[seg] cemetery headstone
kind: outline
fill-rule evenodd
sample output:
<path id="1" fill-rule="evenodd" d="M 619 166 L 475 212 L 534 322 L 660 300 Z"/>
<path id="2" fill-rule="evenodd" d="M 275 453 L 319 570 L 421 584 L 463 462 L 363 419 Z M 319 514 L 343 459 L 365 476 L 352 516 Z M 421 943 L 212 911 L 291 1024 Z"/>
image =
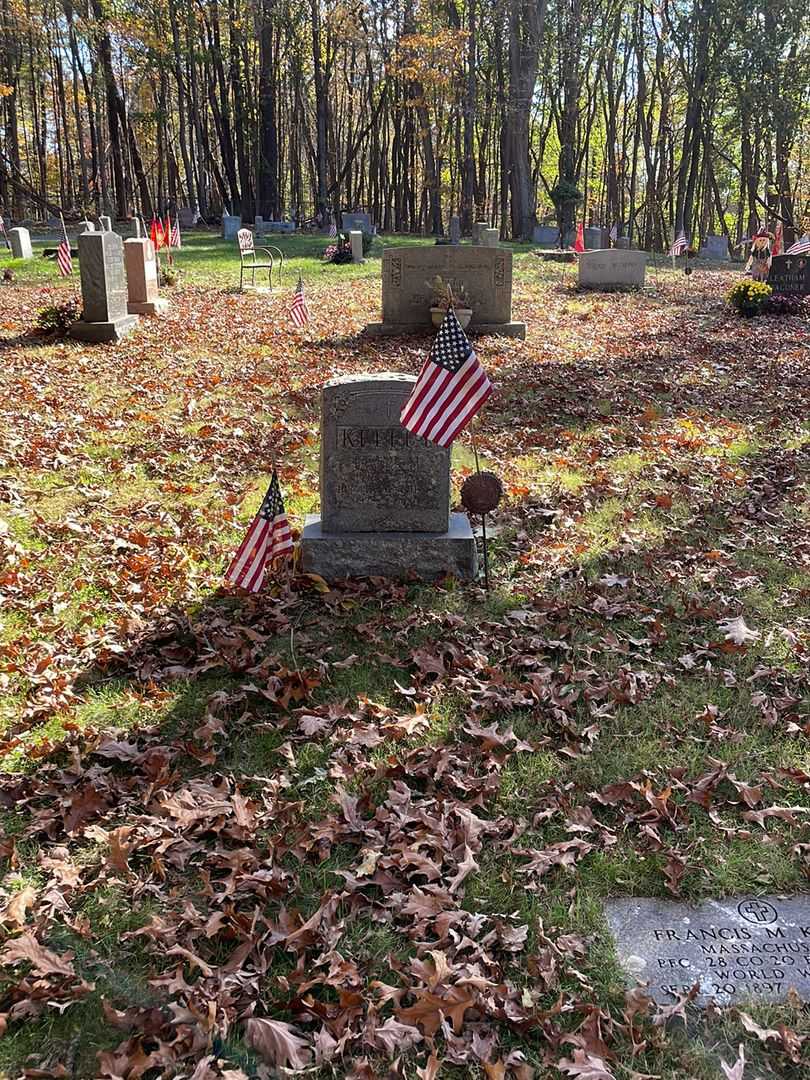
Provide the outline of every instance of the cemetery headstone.
<path id="1" fill-rule="evenodd" d="M 432 326 L 430 308 L 432 292 L 431 283 L 437 275 L 457 287 L 463 285 L 469 298 L 472 311 L 470 330 L 480 333 L 492 333 L 525 338 L 526 323 L 512 321 L 512 252 L 503 248 L 489 248 L 477 245 L 443 245 L 428 247 L 388 247 L 384 249 L 382 261 L 382 321 L 369 324 L 365 331 L 372 336 L 386 336 L 414 333 Z"/>
<path id="2" fill-rule="evenodd" d="M 450 451 L 411 434 L 400 423 L 399 414 L 417 379 L 413 376 L 390 372 L 341 377 L 325 384 L 322 390 L 320 480 L 321 514 L 307 516 L 301 544 L 303 568 L 331 580 L 353 576 L 420 577 L 429 581 L 448 573 L 467 579 L 474 577 L 477 569 L 475 540 L 466 514 L 450 513 Z"/>
<path id="3" fill-rule="evenodd" d="M 351 248 L 352 262 L 357 264 L 364 263 L 363 252 L 363 235 L 362 231 L 356 230 L 352 230 L 349 234 Z"/>
<path id="4" fill-rule="evenodd" d="M 499 243 L 499 230 L 496 228 L 487 228 L 482 230 L 481 235 L 481 243 L 486 247 L 497 247 Z"/>
<path id="5" fill-rule="evenodd" d="M 607 248 L 609 244 L 609 232 L 601 227 L 586 227 L 584 230 L 584 239 L 586 250 L 597 250 Z"/>
<path id="6" fill-rule="evenodd" d="M 669 1002 L 698 984 L 697 1004 L 703 1006 L 713 1000 L 720 1005 L 736 1004 L 748 999 L 769 1002 L 784 1000 L 793 987 L 805 1001 L 810 995 L 810 896 L 738 897 L 710 900 L 695 908 L 683 902 L 641 898 L 606 900 L 606 913 L 620 963 L 630 979 L 648 984 L 648 992 L 658 1002 Z"/>
<path id="7" fill-rule="evenodd" d="M 196 207 L 183 206 L 178 208 L 177 213 L 178 222 L 181 229 L 190 229 L 196 225 L 200 216 Z"/>
<path id="8" fill-rule="evenodd" d="M 556 226 L 544 225 L 536 225 L 533 231 L 533 242 L 544 247 L 557 247 L 559 244 L 559 230 Z"/>
<path id="9" fill-rule="evenodd" d="M 472 229 L 472 240 L 473 244 L 480 244 L 482 241 L 482 237 L 483 231 L 489 227 L 489 223 L 486 221 L 473 222 Z"/>
<path id="10" fill-rule="evenodd" d="M 372 234 L 376 234 L 376 226 L 372 225 L 370 217 L 366 212 L 355 212 L 351 213 L 345 212 L 342 215 L 342 231 L 349 233 L 356 230 Z"/>
<path id="11" fill-rule="evenodd" d="M 626 288 L 639 288 L 644 286 L 646 267 L 646 252 L 616 249 L 599 250 L 580 252 L 578 259 L 578 283 L 579 287 L 606 290 Z"/>
<path id="12" fill-rule="evenodd" d="M 140 224 L 136 221 L 135 226 L 136 236 L 124 241 L 124 259 L 126 272 L 128 296 L 127 309 L 130 315 L 158 315 L 168 310 L 169 302 L 158 295 L 158 269 L 154 246 L 150 238 L 140 236 Z"/>
<path id="13" fill-rule="evenodd" d="M 108 215 L 101 215 L 99 218 L 100 227 L 101 231 L 112 231 L 112 218 Z"/>
<path id="14" fill-rule="evenodd" d="M 119 234 L 106 230 L 99 232 L 88 232 L 80 234 L 78 241 L 83 309 L 82 317 L 71 325 L 70 335 L 80 340 L 95 342 L 118 342 L 137 325 L 138 316 L 127 312 L 127 290 L 124 272 L 123 241 Z"/>
<path id="15" fill-rule="evenodd" d="M 460 243 L 461 239 L 461 218 L 457 215 L 451 215 L 449 226 L 450 243 L 455 245 Z"/>
<path id="16" fill-rule="evenodd" d="M 242 222 L 241 215 L 223 215 L 222 220 L 221 234 L 223 239 L 228 240 L 235 239 L 242 226 Z"/>
<path id="17" fill-rule="evenodd" d="M 631 244 L 630 237 L 621 236 L 616 238 L 615 245 L 616 249 L 621 250 L 630 250 Z"/>
<path id="18" fill-rule="evenodd" d="M 768 276 L 768 283 L 773 289 L 775 293 L 789 295 L 810 296 L 810 256 L 802 254 L 798 255 L 779 255 L 773 257 Z"/>
<path id="19" fill-rule="evenodd" d="M 96 231 L 95 223 L 87 219 L 80 222 L 80 232 L 92 232 Z"/>
<path id="20" fill-rule="evenodd" d="M 729 260 L 729 255 L 728 242 L 726 236 L 711 235 L 710 233 L 705 239 L 699 250 L 700 257 L 727 261 Z"/>
<path id="21" fill-rule="evenodd" d="M 33 254 L 31 242 L 30 233 L 27 228 L 21 226 L 9 229 L 7 234 L 11 247 L 12 257 L 16 259 L 29 259 L 33 258 Z"/>

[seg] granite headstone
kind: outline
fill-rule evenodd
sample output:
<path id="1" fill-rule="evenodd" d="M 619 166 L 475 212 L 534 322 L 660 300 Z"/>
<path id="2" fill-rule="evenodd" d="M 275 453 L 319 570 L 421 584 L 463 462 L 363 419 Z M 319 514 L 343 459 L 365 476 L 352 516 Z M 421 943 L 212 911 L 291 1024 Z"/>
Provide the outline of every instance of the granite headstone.
<path id="1" fill-rule="evenodd" d="M 372 225 L 370 217 L 366 212 L 344 212 L 342 215 L 342 232 L 350 232 L 356 230 L 372 234 L 376 233 L 376 226 Z"/>
<path id="2" fill-rule="evenodd" d="M 11 247 L 11 252 L 12 258 L 19 259 L 31 259 L 33 255 L 29 229 L 21 226 L 9 229 L 7 234 Z"/>
<path id="3" fill-rule="evenodd" d="M 421 577 L 429 580 L 447 573 L 470 579 L 476 572 L 475 541 L 466 515 L 449 513 L 450 475 L 450 450 L 407 433 L 399 421 L 400 412 L 416 381 L 415 377 L 391 372 L 343 377 L 325 384 L 322 393 L 320 497 L 322 514 L 308 516 L 302 538 L 303 569 L 331 579 L 353 576 Z"/>
<path id="4" fill-rule="evenodd" d="M 349 234 L 351 248 L 352 262 L 357 264 L 364 263 L 363 250 L 363 232 L 359 230 L 352 230 Z"/>
<path id="5" fill-rule="evenodd" d="M 559 230 L 556 226 L 544 225 L 536 225 L 533 231 L 533 242 L 544 247 L 558 247 L 560 235 Z"/>
<path id="6" fill-rule="evenodd" d="M 768 277 L 768 283 L 773 289 L 775 293 L 787 295 L 810 296 L 810 254 L 801 254 L 797 255 L 779 255 L 773 257 Z"/>
<path id="7" fill-rule="evenodd" d="M 369 324 L 365 330 L 372 336 L 404 335 L 432 326 L 430 309 L 431 293 L 430 283 L 437 275 L 456 286 L 464 284 L 473 313 L 469 329 L 481 333 L 494 333 L 521 338 L 525 337 L 525 323 L 512 321 L 512 252 L 503 248 L 489 248 L 478 245 L 444 245 L 428 247 L 388 247 L 384 249 L 382 263 L 382 322 Z"/>
<path id="8" fill-rule="evenodd" d="M 222 220 L 221 234 L 223 239 L 228 240 L 235 239 L 242 226 L 242 222 L 241 215 L 223 215 Z"/>
<path id="9" fill-rule="evenodd" d="M 177 209 L 177 217 L 180 228 L 185 230 L 192 228 L 196 225 L 200 217 L 199 212 L 196 207 L 182 206 Z"/>
<path id="10" fill-rule="evenodd" d="M 79 235 L 78 241 L 83 307 L 82 317 L 71 325 L 70 334 L 74 338 L 94 342 L 117 342 L 137 325 L 138 317 L 127 311 L 127 290 L 124 271 L 123 242 L 119 234 L 106 230 L 101 232 L 87 232 Z"/>
<path id="11" fill-rule="evenodd" d="M 460 243 L 461 239 L 461 218 L 457 215 L 452 215 L 449 224 L 449 236 L 451 244 L 456 245 Z"/>
<path id="12" fill-rule="evenodd" d="M 725 236 L 708 234 L 699 250 L 699 257 L 727 261 L 729 260 L 729 252 L 728 241 Z"/>
<path id="13" fill-rule="evenodd" d="M 646 253 L 639 251 L 632 251 L 617 249 L 600 250 L 581 252 L 578 258 L 578 283 L 580 287 L 605 290 L 643 287 L 645 282 L 646 260 Z"/>
<path id="14" fill-rule="evenodd" d="M 696 983 L 699 988 L 696 1003 L 704 1006 L 712 1000 L 721 1005 L 736 1004 L 747 999 L 769 1002 L 784 1000 L 793 987 L 805 1001 L 810 997 L 810 896 L 735 897 L 708 901 L 697 907 L 668 900 L 639 898 L 606 900 L 606 913 L 621 966 L 630 978 L 646 984 L 650 995 L 658 1002 L 672 1002 L 674 995 L 687 993 Z"/>
<path id="15" fill-rule="evenodd" d="M 152 315 L 163 314 L 169 307 L 168 301 L 158 295 L 158 269 L 154 246 L 150 238 L 140 236 L 140 228 L 136 221 L 136 237 L 128 239 L 124 242 L 124 259 L 126 272 L 128 296 L 127 309 L 129 314 L 140 315 L 145 314 Z"/>

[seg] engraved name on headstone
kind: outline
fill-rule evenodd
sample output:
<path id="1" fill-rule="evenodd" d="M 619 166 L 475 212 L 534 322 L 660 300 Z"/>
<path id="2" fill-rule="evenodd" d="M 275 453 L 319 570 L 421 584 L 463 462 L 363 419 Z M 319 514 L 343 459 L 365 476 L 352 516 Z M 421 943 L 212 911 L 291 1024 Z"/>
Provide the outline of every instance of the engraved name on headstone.
<path id="1" fill-rule="evenodd" d="M 696 908 L 679 902 L 643 898 L 606 900 L 607 921 L 615 939 L 618 959 L 630 978 L 648 984 L 648 992 L 659 1002 L 673 1001 L 673 995 L 687 993 L 697 983 L 699 990 L 695 1002 L 701 1006 L 713 1001 L 724 1006 L 749 999 L 770 1002 L 784 1000 L 792 987 L 806 1000 L 810 994 L 810 896 L 737 897 L 708 901 Z"/>
<path id="2" fill-rule="evenodd" d="M 512 322 L 512 252 L 503 248 L 489 248 L 478 245 L 440 245 L 429 247 L 389 247 L 384 249 L 382 264 L 382 322 L 370 324 L 367 329 L 370 334 L 403 334 L 431 326 L 431 282 L 437 275 L 457 286 L 464 285 L 473 312 L 470 326 L 473 331 L 498 333 L 519 337 L 525 337 L 525 323 Z"/>
<path id="3" fill-rule="evenodd" d="M 780 255 L 773 257 L 768 277 L 768 283 L 776 293 L 787 295 L 810 295 L 810 255 Z"/>
<path id="4" fill-rule="evenodd" d="M 449 526 L 450 450 L 411 435 L 400 425 L 399 414 L 414 385 L 415 377 L 393 373 L 377 375 L 353 376 L 329 381 L 322 389 L 321 505 L 322 525 L 325 532 L 445 532 Z"/>

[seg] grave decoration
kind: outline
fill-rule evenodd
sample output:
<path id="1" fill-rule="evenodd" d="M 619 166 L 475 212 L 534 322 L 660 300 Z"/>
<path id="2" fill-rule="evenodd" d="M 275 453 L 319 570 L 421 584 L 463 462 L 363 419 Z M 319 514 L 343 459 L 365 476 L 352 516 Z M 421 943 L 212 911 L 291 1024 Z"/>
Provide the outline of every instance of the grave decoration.
<path id="1" fill-rule="evenodd" d="M 486 524 L 486 515 L 498 507 L 503 494 L 503 488 L 500 479 L 492 472 L 480 469 L 476 447 L 475 452 L 476 467 L 477 471 L 467 478 L 462 486 L 460 494 L 462 503 L 469 512 L 480 514 L 482 523 L 482 541 L 484 560 L 485 587 L 488 592 L 490 586 L 489 571 L 488 542 Z"/>
<path id="2" fill-rule="evenodd" d="M 430 580 L 449 574 L 464 579 L 473 579 L 478 571 L 475 540 L 466 513 L 450 513 L 450 449 L 408 432 L 399 419 L 417 381 L 413 376 L 392 372 L 341 377 L 323 385 L 321 399 L 320 514 L 308 514 L 300 543 L 303 570 L 319 574 L 328 581 L 358 576 L 417 577 Z"/>
<path id="3" fill-rule="evenodd" d="M 434 326 L 439 327 L 443 321 L 450 307 L 453 307 L 456 316 L 462 328 L 467 328 L 472 316 L 472 311 L 464 284 L 445 281 L 437 274 L 428 284 L 431 291 L 430 308 L 431 318 Z"/>
<path id="4" fill-rule="evenodd" d="M 753 280 L 759 282 L 767 281 L 771 263 L 772 255 L 771 245 L 774 237 L 763 227 L 753 237 L 748 261 L 744 270 L 750 273 Z"/>
<path id="5" fill-rule="evenodd" d="M 694 1003 L 702 1007 L 712 1002 L 722 1006 L 749 1001 L 773 1002 L 785 1000 L 793 989 L 806 1001 L 810 992 L 810 898 L 806 896 L 732 897 L 708 900 L 696 908 L 682 902 L 646 898 L 610 899 L 605 902 L 607 920 L 615 942 L 617 957 L 629 980 L 644 983 L 648 992 L 658 1003 L 670 1003 L 679 995 L 694 993 Z"/>

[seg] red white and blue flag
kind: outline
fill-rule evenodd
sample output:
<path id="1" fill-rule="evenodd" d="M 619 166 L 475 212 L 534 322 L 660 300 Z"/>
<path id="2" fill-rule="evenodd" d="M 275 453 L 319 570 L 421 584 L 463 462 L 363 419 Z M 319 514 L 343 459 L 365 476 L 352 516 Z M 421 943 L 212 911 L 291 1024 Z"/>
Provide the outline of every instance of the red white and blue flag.
<path id="1" fill-rule="evenodd" d="M 401 411 L 400 423 L 413 434 L 425 438 L 443 447 L 449 446 L 463 428 L 467 426 L 492 392 L 493 388 L 451 306 L 444 318 L 428 357 L 422 368 L 412 392 Z"/>
<path id="2" fill-rule="evenodd" d="M 330 225 L 329 236 L 334 239 L 337 235 L 337 227 L 336 222 L 333 217 Z"/>
<path id="3" fill-rule="evenodd" d="M 669 254 L 674 257 L 685 253 L 688 249 L 688 242 L 685 236 L 684 230 L 682 230 L 674 241 L 670 249 Z"/>
<path id="4" fill-rule="evenodd" d="M 2 215 L 0 215 L 0 231 L 4 239 L 6 247 L 11 251 L 11 246 L 10 241 L 7 234 L 4 219 Z"/>
<path id="5" fill-rule="evenodd" d="M 171 236 L 170 247 L 177 249 L 181 249 L 182 245 L 182 241 L 179 223 L 179 218 L 175 217 L 171 230 Z"/>
<path id="6" fill-rule="evenodd" d="M 309 319 L 309 315 L 304 293 L 303 279 L 299 276 L 298 282 L 290 309 L 290 318 L 293 324 L 299 328 L 304 328 L 308 323 Z"/>
<path id="7" fill-rule="evenodd" d="M 801 239 L 797 241 L 789 248 L 785 251 L 784 255 L 793 255 L 810 253 L 810 233 L 804 235 Z"/>
<path id="8" fill-rule="evenodd" d="M 270 484 L 260 507 L 226 573 L 226 580 L 251 592 L 258 592 L 263 582 L 267 566 L 279 558 L 289 554 L 293 551 L 293 543 L 281 493 L 277 474 L 274 469 Z"/>
<path id="9" fill-rule="evenodd" d="M 57 248 L 56 259 L 59 274 L 64 277 L 70 276 L 73 270 L 73 266 L 71 249 L 64 222 L 62 222 L 63 237 Z"/>

